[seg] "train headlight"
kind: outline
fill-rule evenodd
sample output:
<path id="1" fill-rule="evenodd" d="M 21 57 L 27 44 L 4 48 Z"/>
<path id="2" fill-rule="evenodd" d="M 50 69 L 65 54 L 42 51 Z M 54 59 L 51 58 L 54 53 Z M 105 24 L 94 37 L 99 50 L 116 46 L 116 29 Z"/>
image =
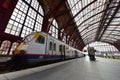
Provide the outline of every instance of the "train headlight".
<path id="1" fill-rule="evenodd" d="M 26 50 L 20 50 L 19 53 L 21 54 L 25 54 L 26 52 Z"/>

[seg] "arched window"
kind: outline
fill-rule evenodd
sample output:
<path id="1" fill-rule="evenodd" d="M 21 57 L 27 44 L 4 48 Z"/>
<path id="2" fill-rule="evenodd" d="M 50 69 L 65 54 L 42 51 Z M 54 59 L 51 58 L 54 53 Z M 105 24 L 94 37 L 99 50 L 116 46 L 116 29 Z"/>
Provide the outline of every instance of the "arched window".
<path id="1" fill-rule="evenodd" d="M 107 54 L 112 55 L 120 53 L 119 52 L 116 47 L 110 44 L 103 42 L 99 42 L 95 41 L 97 42 L 93 42 L 84 47 L 83 51 L 87 51 L 87 47 L 94 47 L 94 48 L 97 52 L 96 51 L 96 56 L 98 54 L 102 55 Z"/>
<path id="2" fill-rule="evenodd" d="M 13 50 L 14 51 L 18 44 L 19 43 L 15 42 L 12 44 L 12 46 L 9 54 L 12 55 Z"/>
<path id="3" fill-rule="evenodd" d="M 58 25 L 55 19 L 54 19 L 49 31 L 49 32 L 53 37 L 58 38 Z"/>
<path id="4" fill-rule="evenodd" d="M 0 55 L 4 55 L 8 54 L 8 52 L 11 42 L 7 40 L 6 40 L 2 42 L 0 49 Z"/>
<path id="5" fill-rule="evenodd" d="M 63 40 L 66 44 L 66 35 L 64 35 Z"/>
<path id="6" fill-rule="evenodd" d="M 10 34 L 23 37 L 27 35 L 33 31 L 41 31 L 42 24 L 43 18 L 43 11 L 38 1 L 36 0 L 18 0 L 18 2 L 12 14 L 6 29 L 5 32 Z"/>

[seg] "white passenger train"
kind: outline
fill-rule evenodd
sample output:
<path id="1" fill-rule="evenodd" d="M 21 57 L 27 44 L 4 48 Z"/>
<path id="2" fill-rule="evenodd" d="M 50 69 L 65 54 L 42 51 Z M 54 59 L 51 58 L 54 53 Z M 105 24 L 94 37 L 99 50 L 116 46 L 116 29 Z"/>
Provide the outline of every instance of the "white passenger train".
<path id="1" fill-rule="evenodd" d="M 24 57 L 28 62 L 43 61 L 56 60 L 61 59 L 61 60 L 73 58 L 80 57 L 84 56 L 83 55 L 81 51 L 74 48 L 55 38 L 46 33 L 42 32 L 34 32 L 25 37 L 23 41 L 18 45 L 14 52 L 15 54 L 19 54 L 23 56 L 24 56 Z"/>

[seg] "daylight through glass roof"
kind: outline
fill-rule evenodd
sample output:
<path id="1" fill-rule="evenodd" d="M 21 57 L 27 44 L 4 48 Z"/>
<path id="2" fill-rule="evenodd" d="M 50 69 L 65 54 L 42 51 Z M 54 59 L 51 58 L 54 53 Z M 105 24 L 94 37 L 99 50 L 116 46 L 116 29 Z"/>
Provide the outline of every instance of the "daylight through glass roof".
<path id="1" fill-rule="evenodd" d="M 77 26 L 80 34 L 81 35 L 84 42 L 86 44 L 90 42 L 98 40 L 105 41 L 107 40 L 108 42 L 112 43 L 120 39 L 118 34 L 119 34 L 120 30 L 120 8 L 119 10 L 120 4 L 120 0 L 109 0 L 111 1 L 107 0 L 67 0 L 72 13 Z M 113 38 L 114 37 L 116 38 Z"/>
<path id="2" fill-rule="evenodd" d="M 85 40 L 86 40 L 87 37 L 89 40 L 89 36 L 86 35 L 90 35 L 93 36 L 97 35 L 95 33 L 97 32 L 97 28 L 95 27 L 99 26 L 99 23 L 101 19 L 103 13 L 105 2 L 105 0 L 98 0 L 93 3 L 91 3 L 95 0 L 68 0 L 68 2 L 70 6 L 71 10 L 73 14 L 74 17 L 80 10 L 82 10 L 85 6 L 86 8 L 78 14 L 75 18 L 76 23 L 80 33 L 81 33 L 81 35 L 84 41 Z M 90 5 L 87 7 L 86 7 L 89 3 Z M 93 38 L 95 38 L 94 36 Z"/>

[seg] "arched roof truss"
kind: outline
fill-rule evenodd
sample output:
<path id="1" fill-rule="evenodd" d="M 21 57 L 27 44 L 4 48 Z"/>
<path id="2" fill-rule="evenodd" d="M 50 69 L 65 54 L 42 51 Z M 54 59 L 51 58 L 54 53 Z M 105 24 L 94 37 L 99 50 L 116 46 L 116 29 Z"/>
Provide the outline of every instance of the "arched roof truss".
<path id="1" fill-rule="evenodd" d="M 120 0 L 61 0 L 38 0 L 41 4 L 43 8 L 45 14 L 44 15 L 49 18 L 48 19 L 52 17 L 52 18 L 56 19 L 56 20 L 58 24 L 58 28 L 60 32 L 61 33 L 63 33 L 58 37 L 62 39 L 65 35 L 68 36 L 69 36 L 69 40 L 74 40 L 79 42 L 77 43 L 82 47 L 91 42 L 98 41 L 100 41 L 107 42 L 108 39 L 108 44 L 109 43 L 113 44 L 116 43 L 119 39 L 119 33 L 120 27 L 119 29 L 120 23 L 119 24 L 120 17 L 119 12 L 120 14 Z M 79 39 L 81 41 L 78 41 Z M 77 40 L 76 38 L 77 36 Z"/>

